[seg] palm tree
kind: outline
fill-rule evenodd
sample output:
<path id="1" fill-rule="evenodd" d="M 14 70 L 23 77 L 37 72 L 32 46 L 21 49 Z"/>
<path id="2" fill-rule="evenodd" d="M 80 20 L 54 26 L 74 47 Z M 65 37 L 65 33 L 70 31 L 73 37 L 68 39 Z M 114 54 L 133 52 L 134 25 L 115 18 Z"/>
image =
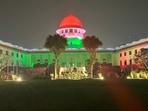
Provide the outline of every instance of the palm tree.
<path id="1" fill-rule="evenodd" d="M 93 67 L 93 63 L 96 58 L 96 50 L 98 47 L 103 45 L 103 43 L 99 40 L 100 39 L 95 36 L 87 36 L 82 40 L 83 44 L 83 45 L 88 52 L 90 57 L 90 59 L 89 63 L 90 67 L 88 68 L 90 68 L 90 72 L 87 73 L 90 73 L 90 77 L 93 78 L 93 73 L 92 75 Z"/>
<path id="2" fill-rule="evenodd" d="M 53 34 L 55 35 L 50 35 L 47 37 L 45 42 L 44 47 L 49 49 L 50 51 L 54 53 L 55 57 L 55 73 L 54 78 L 56 79 L 57 78 L 56 74 L 57 75 L 58 62 L 58 58 L 60 54 L 61 53 L 65 51 L 67 44 L 67 39 L 64 37 L 57 34 Z"/>

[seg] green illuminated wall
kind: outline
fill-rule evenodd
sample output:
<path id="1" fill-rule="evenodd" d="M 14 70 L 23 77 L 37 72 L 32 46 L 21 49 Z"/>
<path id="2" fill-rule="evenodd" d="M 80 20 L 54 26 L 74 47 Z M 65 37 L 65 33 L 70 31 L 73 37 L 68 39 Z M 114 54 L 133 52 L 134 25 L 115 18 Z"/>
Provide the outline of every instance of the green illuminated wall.
<path id="1" fill-rule="evenodd" d="M 88 52 L 82 51 L 69 51 L 61 53 L 58 59 L 60 67 L 61 66 L 64 64 L 66 64 L 66 67 L 69 67 L 69 65 L 72 61 L 77 68 L 79 62 L 80 63 L 81 63 L 82 66 L 85 66 L 86 60 L 89 59 L 89 55 Z M 47 62 L 46 60 L 48 60 L 48 64 L 51 64 L 53 62 L 54 58 L 54 54 L 50 52 L 33 52 L 35 53 L 31 53 L 31 59 L 30 63 L 32 63 L 29 65 L 34 66 L 32 65 L 38 63 L 43 64 Z M 97 57 L 96 57 L 100 63 L 103 63 L 104 61 L 105 58 L 105 62 L 110 63 L 114 62 L 113 61 L 112 59 L 113 53 L 114 52 L 97 52 Z"/>
<path id="2" fill-rule="evenodd" d="M 0 61 L 2 68 L 2 70 L 7 69 L 8 72 L 13 72 L 15 73 L 20 71 L 16 68 L 21 67 L 26 67 L 30 66 L 29 63 L 30 62 L 28 56 L 29 58 L 28 53 L 29 52 L 24 51 L 14 48 L 3 45 L 0 45 Z"/>
<path id="3" fill-rule="evenodd" d="M 38 63 L 42 64 L 46 63 L 51 64 L 52 63 L 54 58 L 54 54 L 50 52 L 37 52 L 33 53 L 34 52 L 30 53 L 31 57 L 30 66 L 33 67 L 33 65 Z"/>
<path id="4" fill-rule="evenodd" d="M 99 62 L 100 60 L 100 63 L 106 62 L 107 63 L 112 63 L 112 54 L 114 53 L 110 52 L 98 52 L 96 56 L 96 57 L 98 60 Z"/>
<path id="5" fill-rule="evenodd" d="M 82 40 L 78 38 L 68 38 L 68 43 L 67 41 L 68 47 L 69 48 L 82 48 L 83 47 L 82 42 Z"/>
<path id="6" fill-rule="evenodd" d="M 9 59 L 9 66 L 12 66 L 17 67 L 15 66 L 22 67 L 33 67 L 35 63 L 36 64 L 38 63 L 42 64 L 46 63 L 50 64 L 53 63 L 54 58 L 54 54 L 52 52 L 48 51 L 44 51 L 38 52 L 39 51 L 33 52 L 31 52 L 19 50 L 17 49 L 4 46 L 0 46 L 0 49 L 4 51 L 2 53 L 1 56 L 2 59 L 2 55 L 6 55 L 6 52 L 7 50 L 10 61 Z M 64 63 L 66 66 L 67 67 L 69 67 L 69 65 L 72 61 L 74 64 L 76 68 L 80 62 L 81 64 L 81 66 L 85 66 L 87 58 L 88 59 L 89 59 L 89 55 L 87 51 L 77 49 L 75 50 L 67 51 L 60 54 L 59 59 L 58 57 L 59 64 L 61 67 Z M 114 63 L 115 52 L 111 52 L 99 51 L 101 52 L 97 52 L 96 57 L 100 63 L 103 63 L 104 61 L 108 63 L 112 63 L 112 65 L 116 65 L 115 61 Z M 79 43 L 78 45 L 80 45 Z M 13 56 L 12 54 L 13 52 Z"/>

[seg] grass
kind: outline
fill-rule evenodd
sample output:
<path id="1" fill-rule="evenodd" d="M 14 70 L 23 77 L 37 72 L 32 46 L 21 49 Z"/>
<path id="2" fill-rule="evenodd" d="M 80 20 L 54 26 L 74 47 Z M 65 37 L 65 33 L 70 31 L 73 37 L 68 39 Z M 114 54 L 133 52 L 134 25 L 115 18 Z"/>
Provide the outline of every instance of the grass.
<path id="1" fill-rule="evenodd" d="M 118 106 L 114 100 L 114 98 L 111 94 L 109 89 L 106 83 L 106 81 L 96 80 L 82 80 L 78 81 L 66 80 L 53 80 L 55 81 L 47 80 L 27 80 L 29 81 L 18 82 L 14 81 L 4 82 L 0 82 L 0 111 L 100 111 L 118 111 L 119 107 Z M 123 80 L 122 82 L 124 83 L 141 102 L 143 106 L 148 108 L 147 106 L 148 100 L 148 80 Z"/>

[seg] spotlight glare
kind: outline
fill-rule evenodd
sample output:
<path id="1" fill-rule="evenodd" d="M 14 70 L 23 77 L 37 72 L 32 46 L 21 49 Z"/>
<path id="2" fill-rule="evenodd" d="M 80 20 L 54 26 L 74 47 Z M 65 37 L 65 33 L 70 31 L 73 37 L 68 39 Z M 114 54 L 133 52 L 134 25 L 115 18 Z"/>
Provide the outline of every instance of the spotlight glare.
<path id="1" fill-rule="evenodd" d="M 103 76 L 99 79 L 104 80 L 104 77 Z"/>
<path id="2" fill-rule="evenodd" d="M 127 79 L 131 79 L 128 75 L 127 78 Z"/>
<path id="3" fill-rule="evenodd" d="M 22 81 L 22 79 L 23 78 L 19 77 L 17 79 L 18 82 Z"/>

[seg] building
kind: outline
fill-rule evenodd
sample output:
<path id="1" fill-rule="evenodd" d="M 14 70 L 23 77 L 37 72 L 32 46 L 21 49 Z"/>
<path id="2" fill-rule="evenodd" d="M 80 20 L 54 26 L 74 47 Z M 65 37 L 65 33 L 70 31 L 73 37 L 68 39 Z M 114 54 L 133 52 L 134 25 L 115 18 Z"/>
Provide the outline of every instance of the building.
<path id="1" fill-rule="evenodd" d="M 20 46 L 14 45 L 10 43 L 6 42 L 0 41 L 0 61 L 1 71 L 4 67 L 9 74 L 12 70 L 12 72 L 17 73 L 21 73 L 24 68 L 32 68 L 36 65 L 52 64 L 54 59 L 54 54 L 47 49 L 27 49 Z M 81 41 L 85 35 L 86 30 L 84 29 L 82 24 L 80 20 L 76 17 L 74 15 L 70 14 L 71 15 L 66 16 L 61 22 L 58 29 L 56 31 L 57 34 L 64 35 L 68 40 L 68 46 L 65 52 L 60 55 L 59 58 L 59 65 L 62 67 L 69 67 L 70 63 L 74 63 L 74 67 L 80 66 L 84 67 L 86 63 L 86 60 L 89 59 L 89 55 L 87 51 L 83 48 L 82 41 Z M 104 62 L 105 62 L 112 65 L 113 66 L 117 66 L 124 67 L 128 65 L 135 64 L 133 60 L 134 54 L 138 52 L 141 48 L 148 48 L 148 38 L 145 38 L 138 41 L 133 41 L 132 43 L 128 43 L 119 47 L 111 48 L 102 49 L 104 48 L 98 48 L 97 52 L 96 57 L 100 64 Z"/>

